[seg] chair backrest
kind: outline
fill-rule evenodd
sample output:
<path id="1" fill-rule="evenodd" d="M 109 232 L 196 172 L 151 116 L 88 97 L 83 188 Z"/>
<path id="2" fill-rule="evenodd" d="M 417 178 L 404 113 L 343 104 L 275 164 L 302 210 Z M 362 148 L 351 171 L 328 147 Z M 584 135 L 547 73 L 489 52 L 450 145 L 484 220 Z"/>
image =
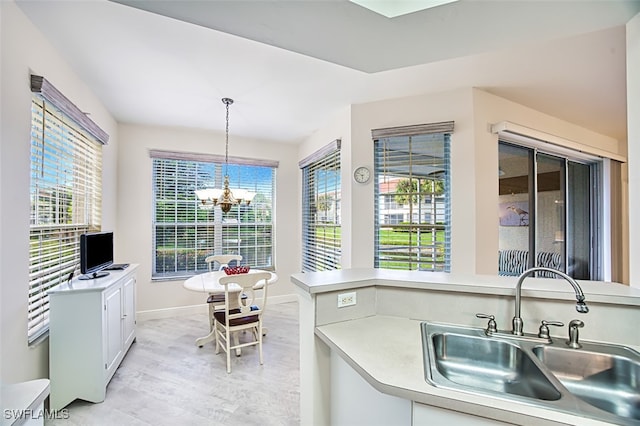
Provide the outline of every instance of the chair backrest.
<path id="1" fill-rule="evenodd" d="M 205 258 L 205 261 L 208 265 L 210 271 L 212 272 L 214 263 L 220 264 L 217 270 L 222 270 L 222 268 L 228 266 L 229 263 L 235 260 L 239 263 L 243 259 L 242 255 L 231 254 L 229 255 L 212 255 Z"/>
<path id="2" fill-rule="evenodd" d="M 249 315 L 261 315 L 265 308 L 267 296 L 268 281 L 271 277 L 270 272 L 252 272 L 244 274 L 229 275 L 219 279 L 219 283 L 225 287 L 225 309 L 227 312 L 227 318 L 232 319 Z M 238 311 L 229 311 L 229 306 L 239 307 Z M 235 303 L 231 303 L 231 298 L 236 298 Z M 246 295 L 246 299 L 243 299 L 243 295 Z"/>

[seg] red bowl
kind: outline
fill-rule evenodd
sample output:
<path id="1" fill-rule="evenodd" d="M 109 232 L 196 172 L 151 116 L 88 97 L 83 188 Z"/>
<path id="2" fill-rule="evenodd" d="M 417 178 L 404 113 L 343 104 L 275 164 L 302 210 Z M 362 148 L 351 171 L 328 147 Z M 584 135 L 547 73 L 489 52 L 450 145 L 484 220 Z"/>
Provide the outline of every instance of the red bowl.
<path id="1" fill-rule="evenodd" d="M 236 266 L 234 267 L 226 267 L 224 268 L 224 272 L 228 275 L 234 275 L 248 273 L 251 267 L 247 266 Z"/>

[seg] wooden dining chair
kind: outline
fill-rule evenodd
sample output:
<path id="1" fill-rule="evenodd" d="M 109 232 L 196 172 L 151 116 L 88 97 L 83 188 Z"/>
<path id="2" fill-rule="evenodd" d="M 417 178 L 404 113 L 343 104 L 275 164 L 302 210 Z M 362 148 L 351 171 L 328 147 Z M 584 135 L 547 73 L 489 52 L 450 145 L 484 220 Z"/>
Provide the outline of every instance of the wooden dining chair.
<path id="1" fill-rule="evenodd" d="M 219 283 L 225 287 L 225 298 L 224 309 L 214 311 L 214 329 L 216 344 L 216 354 L 219 354 L 221 348 L 226 352 L 227 373 L 231 373 L 231 351 L 248 346 L 257 345 L 258 347 L 260 364 L 263 365 L 263 357 L 262 344 L 263 340 L 262 317 L 266 305 L 268 281 L 272 275 L 268 272 L 253 273 L 232 275 L 220 278 Z M 251 331 L 244 335 L 252 340 L 241 342 L 236 338 L 232 343 L 232 334 L 240 331 Z M 241 300 L 244 293 L 247 297 L 246 301 Z"/>
<path id="2" fill-rule="evenodd" d="M 235 261 L 238 266 L 243 259 L 242 255 L 232 254 L 225 255 L 210 255 L 204 259 L 208 266 L 209 272 L 221 270 L 225 267 L 229 266 L 229 263 Z M 215 319 L 213 314 L 216 309 L 222 309 L 224 306 L 224 294 L 218 294 L 209 294 L 207 301 L 209 309 L 209 315 L 210 331 L 214 330 Z"/>
<path id="3" fill-rule="evenodd" d="M 229 265 L 232 261 L 236 261 L 238 266 L 243 259 L 242 255 L 234 254 L 229 254 L 225 255 L 211 255 L 205 258 L 205 261 L 207 264 L 210 272 L 214 270 L 221 270 L 225 267 Z M 217 263 L 217 268 L 215 267 Z"/>

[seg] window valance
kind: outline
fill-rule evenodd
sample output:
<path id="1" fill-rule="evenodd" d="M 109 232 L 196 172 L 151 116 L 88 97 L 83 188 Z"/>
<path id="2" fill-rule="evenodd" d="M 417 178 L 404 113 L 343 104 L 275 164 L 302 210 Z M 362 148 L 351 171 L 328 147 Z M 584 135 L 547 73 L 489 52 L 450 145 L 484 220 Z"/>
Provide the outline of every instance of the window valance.
<path id="1" fill-rule="evenodd" d="M 225 163 L 225 155 L 208 154 L 185 152 L 159 150 L 153 149 L 149 151 L 150 158 L 155 158 L 179 160 L 218 163 Z M 262 159 L 257 159 L 241 157 L 235 157 L 229 156 L 228 159 L 230 164 L 279 168 L 279 161 Z"/>
<path id="2" fill-rule="evenodd" d="M 441 133 L 452 133 L 454 129 L 454 121 L 448 121 L 444 122 L 413 125 L 376 129 L 372 129 L 372 137 L 374 140 L 384 138 L 402 136 L 410 136 L 430 134 Z"/>
<path id="3" fill-rule="evenodd" d="M 335 140 L 316 151 L 299 162 L 299 168 L 303 168 L 308 166 L 311 164 L 316 162 L 337 151 L 340 151 L 341 147 L 341 139 L 337 139 Z"/>
<path id="4" fill-rule="evenodd" d="M 52 104 L 71 119 L 77 124 L 103 144 L 107 144 L 109 140 L 109 135 L 102 129 L 74 104 L 48 81 L 44 77 L 36 75 L 31 75 L 31 91 L 41 96 L 46 101 Z"/>

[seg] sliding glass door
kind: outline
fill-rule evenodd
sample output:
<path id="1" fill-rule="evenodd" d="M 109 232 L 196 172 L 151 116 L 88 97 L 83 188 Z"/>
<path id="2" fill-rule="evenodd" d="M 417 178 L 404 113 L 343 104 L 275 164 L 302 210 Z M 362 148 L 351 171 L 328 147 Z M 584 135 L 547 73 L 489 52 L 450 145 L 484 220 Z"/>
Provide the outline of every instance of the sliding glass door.
<path id="1" fill-rule="evenodd" d="M 528 268 L 535 266 L 542 266 L 562 271 L 577 279 L 600 279 L 599 242 L 597 228 L 599 215 L 597 199 L 599 195 L 598 163 L 580 161 L 564 156 L 540 152 L 536 149 L 499 142 L 499 275 L 518 275 Z M 540 273 L 539 276 L 554 277 L 549 273 Z"/>
<path id="2" fill-rule="evenodd" d="M 601 264 L 598 260 L 600 256 L 600 245 L 595 235 L 599 234 L 600 215 L 595 207 L 600 196 L 600 186 L 595 178 L 599 172 L 600 168 L 598 163 L 582 164 L 568 161 L 567 196 L 567 226 L 567 235 L 566 242 L 568 259 L 567 272 L 570 276 L 579 279 L 601 279 Z"/>

